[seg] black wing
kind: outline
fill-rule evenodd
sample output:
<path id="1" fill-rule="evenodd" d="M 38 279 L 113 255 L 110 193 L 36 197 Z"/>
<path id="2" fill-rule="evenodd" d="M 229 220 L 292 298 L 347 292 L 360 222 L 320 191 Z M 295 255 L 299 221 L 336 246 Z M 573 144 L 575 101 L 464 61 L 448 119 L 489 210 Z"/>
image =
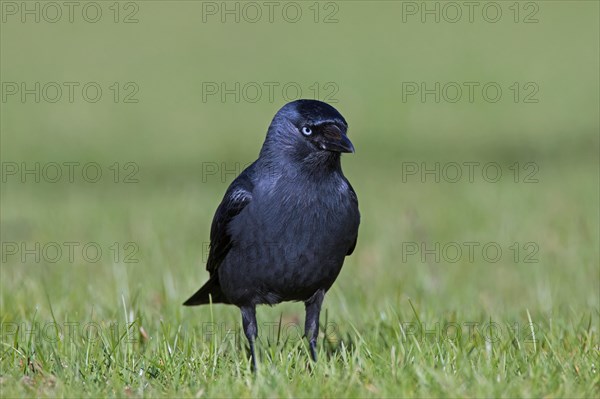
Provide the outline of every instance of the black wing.
<path id="1" fill-rule="evenodd" d="M 357 243 L 357 237 L 359 236 L 356 236 L 353 242 L 353 243 L 349 249 L 346 255 L 346 256 L 350 256 L 353 253 Z"/>
<path id="2" fill-rule="evenodd" d="M 352 201 L 356 208 L 357 216 L 358 220 L 358 224 L 360 224 L 360 214 L 358 208 L 358 199 L 356 193 L 351 185 L 347 179 L 346 178 L 346 182 L 349 188 L 350 192 L 350 196 Z M 358 233 L 358 228 L 352 244 L 347 252 L 346 256 L 350 256 L 353 253 L 357 243 Z"/>
<path id="3" fill-rule="evenodd" d="M 212 222 L 210 236 L 210 249 L 206 268 L 212 276 L 222 262 L 232 246 L 231 237 L 228 232 L 228 224 L 249 204 L 252 199 L 253 184 L 251 178 L 251 171 L 252 165 L 235 179 L 226 192 L 224 197 L 215 214 Z"/>

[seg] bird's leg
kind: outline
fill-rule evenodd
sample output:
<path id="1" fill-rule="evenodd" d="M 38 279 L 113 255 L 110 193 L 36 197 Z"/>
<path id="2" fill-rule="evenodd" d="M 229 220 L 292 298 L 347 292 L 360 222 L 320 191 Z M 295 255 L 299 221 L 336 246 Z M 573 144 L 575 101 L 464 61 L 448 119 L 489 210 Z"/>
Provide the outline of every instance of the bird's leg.
<path id="1" fill-rule="evenodd" d="M 312 360 L 316 362 L 317 356 L 316 346 L 319 329 L 319 322 L 320 312 L 325 293 L 324 290 L 318 290 L 310 299 L 305 302 L 306 313 L 305 328 L 305 334 L 309 342 L 310 351 Z"/>
<path id="2" fill-rule="evenodd" d="M 245 335 L 248 340 L 251 354 L 252 370 L 256 371 L 256 366 L 255 343 L 258 333 L 255 310 L 255 305 L 241 307 L 242 318 L 244 331 Z"/>

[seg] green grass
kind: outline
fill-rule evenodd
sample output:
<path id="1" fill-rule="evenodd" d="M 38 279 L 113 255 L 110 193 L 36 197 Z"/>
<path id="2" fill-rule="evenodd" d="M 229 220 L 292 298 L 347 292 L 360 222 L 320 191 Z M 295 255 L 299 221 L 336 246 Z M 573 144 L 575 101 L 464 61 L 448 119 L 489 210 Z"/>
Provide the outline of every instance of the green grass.
<path id="1" fill-rule="evenodd" d="M 101 322 L 98 337 L 92 333 L 87 340 L 47 342 L 35 338 L 18 343 L 2 357 L 16 369 L 3 383 L 4 395 L 43 396 L 67 395 L 108 396 L 248 396 L 407 396 L 538 396 L 595 397 L 598 389 L 597 362 L 598 358 L 597 335 L 592 326 L 592 314 L 581 317 L 567 310 L 554 321 L 532 319 L 533 331 L 529 328 L 526 314 L 505 325 L 485 318 L 473 319 L 472 335 L 459 337 L 443 324 L 461 325 L 471 318 L 460 313 L 446 314 L 441 322 L 435 314 L 419 314 L 390 305 L 381 308 L 377 316 L 354 326 L 349 322 L 327 332 L 317 365 L 309 366 L 307 350 L 301 341 L 261 343 L 259 370 L 255 376 L 250 371 L 243 345 L 235 331 L 223 339 L 203 335 L 190 321 L 181 322 L 176 320 L 153 322 L 140 315 L 127 332 L 123 321 L 119 332 Z M 139 334 L 140 324 L 152 334 L 149 341 Z M 432 326 L 441 323 L 440 328 L 431 328 L 427 336 L 419 323 Z M 498 335 L 491 336 L 484 328 L 491 325 Z M 53 338 L 51 330 L 46 335 Z"/>
<path id="2" fill-rule="evenodd" d="M 341 2 L 338 24 L 286 23 L 229 24 L 201 23 L 200 2 L 140 1 L 139 24 L 85 23 L 29 24 L 1 23 L 0 81 L 98 81 L 106 91 L 111 82 L 137 82 L 139 104 L 100 102 L 23 103 L 12 100 L 0 103 L 1 155 L 2 163 L 98 162 L 104 174 L 99 183 L 31 181 L 8 175 L 0 190 L 2 258 L 0 273 L 0 393 L 2 397 L 240 397 L 600 397 L 599 115 L 598 2 L 539 2 L 539 24 L 488 23 L 426 24 L 400 22 L 401 2 Z M 314 82 L 335 82 L 339 88 L 336 106 L 346 116 L 357 153 L 343 158 L 344 171 L 358 193 L 362 218 L 358 246 L 325 299 L 317 364 L 310 364 L 307 346 L 300 336 L 304 319 L 302 303 L 257 308 L 260 334 L 258 373 L 251 373 L 238 309 L 225 306 L 185 308 L 180 304 L 208 278 L 204 266 L 211 217 L 234 174 L 203 176 L 203 168 L 214 164 L 234 170 L 256 159 L 269 121 L 284 101 L 232 102 L 202 101 L 202 82 L 299 82 L 305 89 Z M 514 82 L 537 82 L 539 103 L 402 102 L 402 82 L 495 81 L 506 89 Z M 466 177 L 455 183 L 403 175 L 403 167 L 466 162 L 497 163 L 504 172 L 499 182 L 489 183 L 478 173 L 471 184 Z M 414 245 L 436 246 L 464 250 L 455 263 L 451 252 L 428 255 L 406 253 Z M 119 162 L 121 182 L 127 161 L 137 164 L 136 183 L 113 183 L 113 163 Z M 10 254 L 10 243 L 40 249 L 40 262 L 32 255 Z M 103 250 L 98 262 L 89 261 L 80 250 L 91 242 Z M 498 262 L 487 260 L 480 248 L 491 243 L 503 251 Z M 528 163 L 536 164 L 533 183 L 524 183 Z M 64 251 L 59 261 L 50 263 L 54 242 Z M 70 261 L 65 241 L 79 243 Z M 465 251 L 469 242 L 478 243 L 472 260 Z M 519 163 L 518 183 L 510 166 Z"/>
<path id="3" fill-rule="evenodd" d="M 81 188 L 66 191 L 67 202 L 58 194 L 43 201 L 54 213 L 39 209 L 36 190 L 21 201 L 19 210 L 38 219 L 38 225 L 23 228 L 28 240 L 67 241 L 70 237 L 99 242 L 106 251 L 113 241 L 136 240 L 139 263 L 112 262 L 112 255 L 95 264 L 78 261 L 53 264 L 13 261 L 3 265 L 2 320 L 3 329 L 2 386 L 4 396 L 125 396 L 193 395 L 218 396 L 535 396 L 596 397 L 599 389 L 598 362 L 597 251 L 595 223 L 585 219 L 583 212 L 593 213 L 593 201 L 578 210 L 569 207 L 577 199 L 593 198 L 594 187 L 575 184 L 566 178 L 577 169 L 549 172 L 558 183 L 541 182 L 528 189 L 513 183 L 468 185 L 414 184 L 386 188 L 363 172 L 348 173 L 360 188 L 364 224 L 356 255 L 349 258 L 341 275 L 327 297 L 321 323 L 326 329 L 319 340 L 320 360 L 311 370 L 306 347 L 297 335 L 304 319 L 300 303 L 258 308 L 261 336 L 259 373 L 251 375 L 237 308 L 222 306 L 183 309 L 179 304 L 207 278 L 200 261 L 214 202 L 221 193 L 207 194 L 197 184 L 166 186 L 163 193 L 150 194 L 141 183 L 124 195 L 109 186 L 104 190 Z M 510 255 L 493 264 L 481 260 L 452 263 L 410 257 L 403 263 L 400 242 L 418 242 L 497 241 L 505 251 L 512 241 L 539 243 L 538 263 L 514 262 Z M 455 209 L 444 217 L 444 210 L 421 211 L 442 194 Z M 403 204 L 392 219 L 382 207 L 392 197 Z M 539 196 L 550 199 L 544 208 L 528 205 Z M 493 199 L 483 200 L 491 190 Z"/>

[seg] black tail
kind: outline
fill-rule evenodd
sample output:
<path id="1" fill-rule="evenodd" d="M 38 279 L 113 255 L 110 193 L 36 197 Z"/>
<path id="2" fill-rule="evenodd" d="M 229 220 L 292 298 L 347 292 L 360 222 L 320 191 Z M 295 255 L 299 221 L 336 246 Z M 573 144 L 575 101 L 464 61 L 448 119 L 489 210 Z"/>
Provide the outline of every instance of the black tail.
<path id="1" fill-rule="evenodd" d="M 207 304 L 211 303 L 211 297 L 212 299 L 212 303 L 221 303 L 228 304 L 229 302 L 221 290 L 217 276 L 213 275 L 199 290 L 183 303 L 184 306 L 193 306 Z"/>

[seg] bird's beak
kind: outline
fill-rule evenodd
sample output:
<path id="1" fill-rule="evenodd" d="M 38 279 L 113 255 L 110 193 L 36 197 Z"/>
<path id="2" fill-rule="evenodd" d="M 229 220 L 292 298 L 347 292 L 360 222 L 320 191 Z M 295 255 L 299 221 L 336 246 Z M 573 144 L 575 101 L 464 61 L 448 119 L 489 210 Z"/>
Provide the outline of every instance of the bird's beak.
<path id="1" fill-rule="evenodd" d="M 330 151 L 344 153 L 354 153 L 355 151 L 354 146 L 345 133 L 344 133 L 335 125 L 329 125 L 324 130 L 324 139 L 321 145 L 323 149 Z"/>

